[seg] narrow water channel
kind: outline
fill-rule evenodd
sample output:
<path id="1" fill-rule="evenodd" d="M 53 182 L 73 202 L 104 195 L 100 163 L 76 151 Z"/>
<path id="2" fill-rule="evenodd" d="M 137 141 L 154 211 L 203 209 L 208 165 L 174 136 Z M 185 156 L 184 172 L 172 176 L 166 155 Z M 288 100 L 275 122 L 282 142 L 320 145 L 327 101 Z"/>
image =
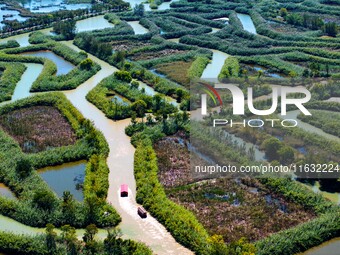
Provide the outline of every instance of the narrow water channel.
<path id="1" fill-rule="evenodd" d="M 156 221 L 153 217 L 149 216 L 146 220 L 142 220 L 137 216 L 136 209 L 137 205 L 135 201 L 136 186 L 133 171 L 133 162 L 134 148 L 130 143 L 130 139 L 125 135 L 124 130 L 130 121 L 129 119 L 117 122 L 107 119 L 103 113 L 85 99 L 86 94 L 104 78 L 110 75 L 117 70 L 117 69 L 89 54 L 89 57 L 101 65 L 102 69 L 101 71 L 74 90 L 64 92 L 68 98 L 82 113 L 85 117 L 93 121 L 97 128 L 102 131 L 110 146 L 110 154 L 107 161 L 110 169 L 110 184 L 108 196 L 108 201 L 117 209 L 123 220 L 120 226 L 125 237 L 144 242 L 152 248 L 155 253 L 160 254 L 193 254 L 177 243 L 161 224 Z M 43 233 L 45 229 L 34 228 L 24 225 L 0 214 L 0 230 L 5 231 L 24 234 L 30 234 Z M 224 62 L 228 55 L 215 50 L 212 63 L 208 65 L 201 78 L 216 78 Z M 308 251 L 304 255 L 338 254 L 337 250 L 340 245 L 340 239 L 334 239 Z M 1 43 L 12 39 L 17 40 L 21 46 L 28 46 L 28 33 L 20 35 L 0 40 Z M 128 183 L 130 190 L 130 198 L 119 198 L 119 186 L 123 183 Z M 28 91 L 29 84 L 22 84 L 22 89 L 27 90 L 23 92 L 19 88 L 16 88 L 14 100 L 30 95 Z M 37 77 L 41 71 L 42 66 L 38 67 L 30 66 L 32 73 Z M 79 51 L 79 49 L 70 42 L 65 42 L 65 44 Z M 103 238 L 107 231 L 100 230 L 99 236 Z M 77 230 L 77 236 L 83 235 L 83 230 Z M 318 129 L 312 126 L 313 130 Z M 81 28 L 85 23 L 79 26 Z M 23 75 L 22 80 L 25 80 Z"/>
<path id="2" fill-rule="evenodd" d="M 21 55 L 32 56 L 37 57 L 46 58 L 50 60 L 55 63 L 57 67 L 57 71 L 56 75 L 63 75 L 68 73 L 76 67 L 71 63 L 67 61 L 63 58 L 57 55 L 53 52 L 46 50 L 48 51 L 38 51 L 26 52 L 19 54 Z"/>
<path id="3" fill-rule="evenodd" d="M 332 97 L 330 98 L 324 101 L 332 102 L 336 102 L 340 103 L 340 97 Z"/>
<path id="4" fill-rule="evenodd" d="M 212 59 L 211 61 L 206 67 L 201 76 L 201 79 L 214 79 L 216 80 L 220 72 L 225 61 L 229 56 L 228 54 L 217 50 L 211 50 L 213 53 Z"/>
<path id="5" fill-rule="evenodd" d="M 33 83 L 37 78 L 40 74 L 44 67 L 40 64 L 30 63 L 25 63 L 25 64 L 27 68 L 23 74 L 20 80 L 17 84 L 14 90 L 11 100 L 2 102 L 0 103 L 0 107 L 11 102 L 21 99 L 25 98 L 31 95 L 30 90 L 31 87 Z"/>
<path id="6" fill-rule="evenodd" d="M 340 238 L 334 238 L 329 241 L 325 242 L 318 246 L 312 248 L 303 253 L 299 253 L 298 255 L 336 255 L 340 254 L 339 250 L 340 246 Z"/>
<path id="7" fill-rule="evenodd" d="M 296 117 L 300 114 L 300 110 L 296 110 L 292 111 L 288 111 L 286 115 L 287 116 L 281 116 L 282 118 L 289 119 L 293 119 L 297 121 L 298 123 L 298 127 L 299 127 L 308 132 L 314 133 L 321 136 L 334 141 L 340 142 L 340 138 L 336 136 L 329 134 L 318 128 L 307 123 L 301 121 Z"/>
<path id="8" fill-rule="evenodd" d="M 158 93 L 154 90 L 155 89 L 140 81 L 138 81 L 139 83 L 139 89 L 143 89 L 144 88 L 146 94 L 152 96 Z M 78 52 L 81 51 L 81 50 L 70 41 L 64 41 L 63 43 L 72 49 Z M 175 99 L 172 98 L 168 96 L 166 96 L 164 97 L 166 101 L 174 105 L 174 106 L 178 106 L 178 104 Z M 91 55 L 92 57 L 97 59 L 102 62 L 103 65 L 106 65 L 112 68 L 114 68 L 114 70 L 118 70 L 118 69 L 101 60 L 100 60 L 92 55 Z M 113 73 L 112 71 L 111 75 Z"/>
<path id="9" fill-rule="evenodd" d="M 340 193 L 334 192 L 329 192 L 320 190 L 320 186 L 319 182 L 315 182 L 313 186 L 309 184 L 302 184 L 304 185 L 313 191 L 313 192 L 318 193 L 319 193 L 324 197 L 328 199 L 334 203 L 334 204 L 339 205 L 340 205 Z"/>
<path id="10" fill-rule="evenodd" d="M 59 197 L 63 196 L 64 191 L 68 191 L 72 194 L 75 199 L 79 201 L 83 201 L 84 197 L 82 188 L 84 183 L 85 175 L 86 161 L 81 161 L 77 162 L 67 163 L 57 166 L 51 166 L 40 169 L 37 171 L 42 178 L 49 186 Z"/>
<path id="11" fill-rule="evenodd" d="M 0 213 L 0 231 L 4 232 L 8 232 L 20 235 L 31 235 L 44 234 L 45 232 L 45 228 L 36 228 L 25 225 L 10 218 L 2 215 Z M 103 229 L 99 229 L 97 236 L 97 238 L 103 240 L 107 235 L 107 230 Z M 85 230 L 83 229 L 77 229 L 76 232 L 78 239 L 81 239 L 85 232 Z M 61 235 L 61 231 L 58 229 L 56 229 L 57 234 Z"/>
<path id="12" fill-rule="evenodd" d="M 139 24 L 139 21 L 130 21 L 132 22 L 128 22 L 128 23 L 133 29 L 136 35 L 148 33 L 149 31 L 148 29 Z"/>
<path id="13" fill-rule="evenodd" d="M 237 13 L 237 16 L 241 22 L 244 29 L 245 30 L 251 33 L 256 34 L 257 34 L 255 26 L 250 16 L 246 14 L 243 14 Z"/>
<path id="14" fill-rule="evenodd" d="M 30 89 L 33 83 L 38 77 L 43 69 L 43 66 L 40 64 L 28 63 L 26 64 L 25 64 L 27 68 L 20 80 L 17 84 L 13 94 L 12 97 L 12 101 L 13 101 L 24 98 L 30 96 Z"/>
<path id="15" fill-rule="evenodd" d="M 130 124 L 130 119 L 115 122 L 109 119 L 98 109 L 93 105 L 87 101 L 85 97 L 89 91 L 95 87 L 101 80 L 118 70 L 116 68 L 90 54 L 89 58 L 98 63 L 102 68 L 98 73 L 74 90 L 64 92 L 67 97 L 78 110 L 83 114 L 85 118 L 90 119 L 94 124 L 104 135 L 110 147 L 110 152 L 107 161 L 110 170 L 109 179 L 109 188 L 107 201 L 114 206 L 122 218 L 122 222 L 119 226 L 122 230 L 124 237 L 145 242 L 156 254 L 193 254 L 191 252 L 176 242 L 169 232 L 157 221 L 149 215 L 147 219 L 141 219 L 137 214 L 137 205 L 135 200 L 136 192 L 136 185 L 134 176 L 133 165 L 135 148 L 131 145 L 129 137 L 125 135 L 125 127 Z M 129 185 L 129 198 L 120 198 L 119 193 L 120 185 L 124 183 Z M 62 42 L 69 46 L 72 42 Z M 72 48 L 80 52 L 73 44 Z"/>

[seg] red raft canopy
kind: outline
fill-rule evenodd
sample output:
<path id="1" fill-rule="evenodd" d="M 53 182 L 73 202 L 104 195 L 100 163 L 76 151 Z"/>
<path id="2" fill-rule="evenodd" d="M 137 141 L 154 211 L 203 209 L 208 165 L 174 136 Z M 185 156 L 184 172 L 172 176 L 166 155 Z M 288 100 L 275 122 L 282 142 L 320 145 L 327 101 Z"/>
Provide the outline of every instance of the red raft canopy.
<path id="1" fill-rule="evenodd" d="M 122 184 L 120 189 L 121 197 L 128 197 L 128 185 L 126 184 Z"/>

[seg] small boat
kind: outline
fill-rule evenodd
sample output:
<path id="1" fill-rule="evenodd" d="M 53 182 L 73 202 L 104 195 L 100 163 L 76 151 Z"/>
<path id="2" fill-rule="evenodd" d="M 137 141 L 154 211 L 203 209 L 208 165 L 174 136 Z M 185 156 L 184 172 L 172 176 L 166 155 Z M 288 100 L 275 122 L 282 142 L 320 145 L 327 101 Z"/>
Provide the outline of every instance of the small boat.
<path id="1" fill-rule="evenodd" d="M 138 215 L 142 218 L 147 218 L 147 214 L 146 210 L 142 207 L 138 207 L 137 211 Z"/>
<path id="2" fill-rule="evenodd" d="M 126 184 L 122 184 L 120 190 L 121 197 L 128 197 L 128 185 Z"/>

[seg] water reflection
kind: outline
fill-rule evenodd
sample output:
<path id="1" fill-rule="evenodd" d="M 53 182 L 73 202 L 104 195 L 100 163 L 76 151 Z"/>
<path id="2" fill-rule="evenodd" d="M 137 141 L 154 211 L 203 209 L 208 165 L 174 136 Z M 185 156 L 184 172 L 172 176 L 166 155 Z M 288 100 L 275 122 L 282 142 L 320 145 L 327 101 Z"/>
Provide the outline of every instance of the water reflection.
<path id="1" fill-rule="evenodd" d="M 12 101 L 20 99 L 22 99 L 29 96 L 30 94 L 30 89 L 33 83 L 37 78 L 40 74 L 43 68 L 44 67 L 40 64 L 29 63 L 25 64 L 27 68 L 20 80 L 17 84 L 14 91 L 12 98 Z"/>
<path id="2" fill-rule="evenodd" d="M 90 18 L 78 21 L 77 20 L 76 26 L 77 32 L 81 32 L 88 31 L 96 30 L 113 27 L 115 26 L 104 18 L 104 15 L 100 15 L 98 16 L 92 17 Z"/>
<path id="3" fill-rule="evenodd" d="M 6 5 L 4 4 L 0 4 L 1 11 L 0 12 L 0 29 L 4 27 L 6 25 L 2 23 L 2 21 L 7 20 L 16 20 L 20 22 L 27 20 L 27 18 L 21 16 L 19 11 L 6 9 Z"/>
<path id="4" fill-rule="evenodd" d="M 237 13 L 237 16 L 240 20 L 243 26 L 244 30 L 245 30 L 251 33 L 256 34 L 257 34 L 255 26 L 250 16 L 249 15 Z"/>
<path id="5" fill-rule="evenodd" d="M 128 23 L 133 29 L 136 35 L 140 34 L 144 34 L 149 32 L 149 30 L 141 25 L 140 25 L 138 21 L 130 21 L 132 22 L 128 22 Z"/>
<path id="6" fill-rule="evenodd" d="M 64 191 L 69 191 L 73 195 L 75 199 L 82 202 L 84 198 L 82 188 L 84 181 L 85 175 L 86 161 L 80 161 L 73 163 L 68 163 L 57 166 L 42 168 L 37 171 L 44 180 L 51 188 L 51 189 L 55 191 L 59 197 L 62 197 Z"/>
<path id="7" fill-rule="evenodd" d="M 268 70 L 258 66 L 253 66 L 253 69 L 257 71 L 263 71 L 264 75 L 267 76 L 274 78 L 276 78 L 280 79 L 285 78 L 281 75 L 276 73 L 270 72 Z"/>
<path id="8" fill-rule="evenodd" d="M 83 9 L 87 9 L 91 8 L 91 4 L 82 3 L 76 4 L 65 4 L 63 0 L 29 0 L 28 2 L 23 5 L 23 6 L 31 11 L 31 12 L 36 13 L 47 13 L 62 10 L 72 10 Z"/>
<path id="9" fill-rule="evenodd" d="M 0 183 L 0 196 L 2 196 L 13 199 L 17 198 L 15 196 L 9 188 L 2 183 Z"/>
<path id="10" fill-rule="evenodd" d="M 303 253 L 298 254 L 301 255 L 334 255 L 339 254 L 340 240 L 340 238 L 335 238 L 331 240 L 323 243 L 320 245 L 310 249 Z"/>
<path id="11" fill-rule="evenodd" d="M 229 55 L 223 52 L 216 50 L 212 50 L 213 54 L 211 62 L 207 65 L 201 76 L 202 79 L 217 79 L 218 76 L 227 57 L 228 59 Z"/>

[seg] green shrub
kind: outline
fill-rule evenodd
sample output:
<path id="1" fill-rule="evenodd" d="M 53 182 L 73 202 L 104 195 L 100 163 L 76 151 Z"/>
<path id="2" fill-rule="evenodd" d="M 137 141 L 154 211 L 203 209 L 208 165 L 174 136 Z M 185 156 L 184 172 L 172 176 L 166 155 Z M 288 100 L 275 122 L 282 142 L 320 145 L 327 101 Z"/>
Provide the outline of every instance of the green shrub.
<path id="1" fill-rule="evenodd" d="M 132 116 L 132 114 L 134 111 L 134 105 L 129 103 L 132 102 L 141 101 L 146 104 L 145 111 L 148 112 L 152 112 L 156 113 L 159 109 L 155 109 L 154 105 L 155 105 L 154 98 L 159 96 L 157 95 L 153 97 L 145 94 L 144 92 L 137 87 L 132 86 L 126 82 L 121 81 L 116 78 L 116 73 L 106 78 L 99 83 L 95 88 L 91 90 L 87 96 L 87 99 L 92 103 L 97 106 L 100 110 L 104 112 L 107 117 L 115 120 L 120 119 L 124 119 Z M 116 102 L 108 97 L 117 94 L 129 100 L 129 102 L 124 103 Z M 172 105 L 168 103 L 164 103 L 163 108 L 167 110 L 171 113 L 176 111 L 176 108 Z"/>
<path id="2" fill-rule="evenodd" d="M 131 82 L 132 78 L 130 73 L 127 71 L 118 71 L 114 73 L 114 76 L 115 78 L 124 82 L 129 82 L 127 83 Z"/>
<path id="3" fill-rule="evenodd" d="M 220 73 L 218 76 L 218 78 L 222 80 L 223 79 L 233 77 L 237 77 L 239 76 L 240 68 L 239 62 L 237 58 L 233 57 L 228 57 L 225 61 Z"/>
<path id="4" fill-rule="evenodd" d="M 8 100 L 10 100 L 17 84 L 20 81 L 21 77 L 25 71 L 26 70 L 26 66 L 20 63 L 8 63 L 0 62 L 0 70 L 3 71 L 3 72 L 0 78 L 0 102 Z"/>
<path id="5" fill-rule="evenodd" d="M 13 40 L 10 40 L 5 43 L 0 44 L 0 50 L 8 48 L 15 48 L 20 46 L 20 45 L 17 41 Z"/>
<path id="6" fill-rule="evenodd" d="M 191 79 L 200 78 L 207 65 L 210 61 L 209 58 L 201 56 L 198 56 L 194 61 L 188 71 L 188 77 Z"/>

